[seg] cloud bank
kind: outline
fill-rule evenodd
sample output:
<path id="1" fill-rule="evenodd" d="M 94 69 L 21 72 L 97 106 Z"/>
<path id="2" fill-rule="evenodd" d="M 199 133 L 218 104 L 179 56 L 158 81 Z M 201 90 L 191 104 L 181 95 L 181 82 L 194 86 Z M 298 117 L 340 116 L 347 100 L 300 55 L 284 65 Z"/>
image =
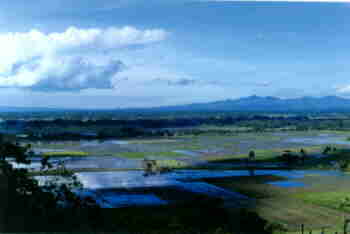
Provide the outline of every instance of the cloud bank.
<path id="1" fill-rule="evenodd" d="M 127 66 L 115 56 L 107 56 L 106 54 L 116 53 L 120 50 L 146 46 L 165 40 L 168 33 L 161 29 L 157 29 L 141 30 L 131 27 L 116 28 L 112 27 L 104 29 L 82 29 L 71 27 L 65 31 L 60 33 L 52 33 L 46 34 L 37 30 L 33 30 L 23 33 L 8 33 L 0 34 L 0 87 L 8 87 L 23 88 L 38 91 L 77 91 L 90 88 L 101 89 L 108 89 L 113 88 L 113 78 L 120 72 L 126 69 Z"/>

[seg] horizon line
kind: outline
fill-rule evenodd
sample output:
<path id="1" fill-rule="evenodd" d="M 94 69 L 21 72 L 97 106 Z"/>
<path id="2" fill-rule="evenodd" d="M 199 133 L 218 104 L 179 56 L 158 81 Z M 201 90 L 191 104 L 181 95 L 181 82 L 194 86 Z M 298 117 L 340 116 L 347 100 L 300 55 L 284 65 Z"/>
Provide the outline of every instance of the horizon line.
<path id="1" fill-rule="evenodd" d="M 46 107 L 40 106 L 16 106 L 0 105 L 0 108 L 7 108 L 32 109 L 30 108 L 37 109 L 43 109 L 55 111 L 59 110 L 74 111 L 109 111 L 133 109 L 147 109 L 167 107 L 183 106 L 188 105 L 202 104 L 218 102 L 225 101 L 232 101 L 241 99 L 254 97 L 261 98 L 274 98 L 284 100 L 290 100 L 297 99 L 310 98 L 319 99 L 329 97 L 333 97 L 350 100 L 350 98 L 345 97 L 336 95 L 314 96 L 309 95 L 309 96 L 306 95 L 298 97 L 282 97 L 267 95 L 256 95 L 252 95 L 244 96 L 236 98 L 232 98 L 220 99 L 211 101 L 195 102 L 179 104 L 159 105 L 144 107 L 114 107 L 104 108 L 92 107 L 88 108 L 78 107 L 62 107 L 57 106 L 57 107 L 50 106 Z M 15 111 L 9 111 L 12 112 L 17 112 Z"/>

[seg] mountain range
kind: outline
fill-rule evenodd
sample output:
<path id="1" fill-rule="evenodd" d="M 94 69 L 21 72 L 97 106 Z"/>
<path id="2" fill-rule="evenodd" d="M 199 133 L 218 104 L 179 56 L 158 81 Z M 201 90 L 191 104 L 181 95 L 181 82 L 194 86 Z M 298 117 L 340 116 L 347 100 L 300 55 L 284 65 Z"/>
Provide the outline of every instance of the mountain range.
<path id="1" fill-rule="evenodd" d="M 140 108 L 128 109 L 126 110 L 141 111 L 204 111 L 202 112 L 211 111 L 224 111 L 251 112 L 255 111 L 260 112 L 307 112 L 332 112 L 330 111 L 350 112 L 350 99 L 335 96 L 313 97 L 305 97 L 289 99 L 284 99 L 276 97 L 266 96 L 268 97 L 262 97 L 254 95 L 254 96 L 245 97 L 237 99 L 230 99 L 219 101 L 204 103 L 197 103 L 185 105 L 168 106 L 151 108 Z"/>
<path id="2" fill-rule="evenodd" d="M 230 99 L 212 102 L 202 103 L 197 103 L 182 105 L 167 106 L 147 108 L 133 108 L 113 109 L 114 111 L 127 112 L 164 112 L 185 111 L 208 112 L 226 111 L 241 112 L 350 112 L 350 99 L 335 96 L 313 97 L 305 97 L 289 99 L 284 99 L 270 96 L 264 97 L 254 95 L 237 99 Z M 48 112 L 71 111 L 84 111 L 83 107 L 78 109 L 66 108 L 50 108 L 22 107 L 0 106 L 0 112 Z M 95 111 L 90 109 L 86 109 L 84 110 Z M 104 110 L 95 110 L 99 112 Z M 112 109 L 107 110 L 111 111 Z"/>

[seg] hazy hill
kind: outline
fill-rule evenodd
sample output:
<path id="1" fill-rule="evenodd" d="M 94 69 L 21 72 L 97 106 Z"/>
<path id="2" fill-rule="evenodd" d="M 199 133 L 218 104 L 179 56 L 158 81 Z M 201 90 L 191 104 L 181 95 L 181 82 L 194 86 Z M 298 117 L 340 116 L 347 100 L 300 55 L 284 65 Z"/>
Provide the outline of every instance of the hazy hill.
<path id="1" fill-rule="evenodd" d="M 237 99 L 231 99 L 205 103 L 196 103 L 185 105 L 166 106 L 150 108 L 132 108 L 114 109 L 114 111 L 125 112 L 159 112 L 190 111 L 200 111 L 204 112 L 219 111 L 231 111 L 263 112 L 298 112 L 302 111 L 309 112 L 315 112 L 319 111 L 326 112 L 334 111 L 345 112 L 350 112 L 350 99 L 335 96 L 315 97 L 306 97 L 290 99 L 283 99 L 275 97 L 260 97 L 256 95 Z M 25 107 L 20 107 L 0 106 L 0 112 L 49 112 L 72 111 L 84 111 L 83 107 L 78 109 L 66 108 L 47 108 Z M 113 111 L 106 109 L 104 110 L 94 110 L 97 111 Z M 95 111 L 90 109 L 89 111 Z"/>
<path id="2" fill-rule="evenodd" d="M 33 107 L 18 107 L 4 106 L 0 106 L 0 112 L 52 112 L 63 111 L 67 109 L 61 108 L 51 108 Z"/>
<path id="3" fill-rule="evenodd" d="M 268 97 L 251 96 L 237 99 L 231 99 L 213 102 L 203 103 L 198 103 L 186 105 L 171 106 L 151 108 L 145 108 L 129 109 L 127 110 L 142 111 L 264 111 L 268 112 L 279 111 L 350 111 L 350 99 L 343 98 L 335 96 L 315 97 L 306 97 L 291 99 L 283 99 L 275 97 Z"/>

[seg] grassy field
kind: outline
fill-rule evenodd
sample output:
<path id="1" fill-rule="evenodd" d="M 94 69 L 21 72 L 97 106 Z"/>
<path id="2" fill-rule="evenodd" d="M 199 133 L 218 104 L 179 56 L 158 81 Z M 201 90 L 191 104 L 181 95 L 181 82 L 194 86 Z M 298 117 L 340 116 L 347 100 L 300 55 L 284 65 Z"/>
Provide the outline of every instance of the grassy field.
<path id="1" fill-rule="evenodd" d="M 257 133 L 240 133 L 228 135 L 213 134 L 209 135 L 169 137 L 145 139 L 129 139 L 125 140 L 125 144 L 106 143 L 95 141 L 91 142 L 85 141 L 69 141 L 43 142 L 40 144 L 36 142 L 31 142 L 34 149 L 57 150 L 57 149 L 74 152 L 85 152 L 93 156 L 111 156 L 116 155 L 127 158 L 138 158 L 150 155 L 161 157 L 168 157 L 173 158 L 181 155 L 176 155 L 176 153 L 170 153 L 176 150 L 182 150 L 193 151 L 197 153 L 211 161 L 214 161 L 226 159 L 231 160 L 244 158 L 250 150 L 256 151 L 258 161 L 273 161 L 276 154 L 280 154 L 283 150 L 287 149 L 298 152 L 302 147 L 311 153 L 320 149 L 325 146 L 315 145 L 304 145 L 301 143 L 293 143 L 286 141 L 291 138 L 318 136 L 320 134 L 330 134 L 345 138 L 346 133 L 342 132 L 328 131 L 312 131 L 308 132 L 291 132 Z M 213 128 L 215 127 L 209 126 L 205 128 Z"/>
<path id="2" fill-rule="evenodd" d="M 350 193 L 350 189 L 347 189 L 343 191 L 328 191 L 309 193 L 311 192 L 301 193 L 296 195 L 296 197 L 308 203 L 321 206 L 330 208 L 342 211 L 349 212 L 350 214 L 350 205 L 348 201 Z"/>
<path id="3" fill-rule="evenodd" d="M 39 148 L 56 149 L 65 149 L 71 147 L 75 147 L 80 145 L 80 143 L 79 141 L 73 142 L 75 141 L 62 141 L 58 142 L 39 142 L 41 143 L 35 142 L 29 142 L 33 148 Z"/>
<path id="4" fill-rule="evenodd" d="M 256 212 L 263 218 L 276 223 L 280 224 L 286 228 L 292 233 L 298 230 L 301 224 L 305 224 L 305 230 L 319 230 L 323 227 L 331 228 L 341 230 L 344 218 L 350 216 L 350 211 L 349 207 L 340 208 L 340 205 L 348 195 L 350 191 L 349 186 L 350 180 L 340 180 L 336 178 L 327 178 L 327 181 L 317 183 L 316 181 L 321 181 L 323 178 L 312 175 L 305 177 L 304 182 L 313 186 L 288 188 L 274 186 L 266 183 L 268 181 L 282 180 L 281 178 L 271 177 L 246 177 L 227 179 L 211 179 L 206 181 L 215 185 L 247 195 L 256 199 L 256 206 L 250 208 Z"/>
<path id="5" fill-rule="evenodd" d="M 172 143 L 177 142 L 177 139 L 175 138 L 173 139 L 152 139 L 136 140 L 133 139 L 126 141 L 130 144 L 151 144 L 168 143 Z"/>
<path id="6" fill-rule="evenodd" d="M 141 159 L 149 157 L 162 158 L 181 157 L 185 155 L 179 153 L 173 152 L 156 152 L 152 153 L 142 152 L 123 152 L 121 153 L 117 153 L 113 155 L 115 156 L 132 159 Z"/>
<path id="7" fill-rule="evenodd" d="M 275 162 L 280 161 L 276 158 L 279 156 L 285 151 L 288 150 L 297 154 L 299 154 L 301 149 L 303 148 L 307 153 L 311 154 L 315 153 L 319 153 L 323 150 L 324 146 L 311 146 L 307 147 L 294 148 L 274 149 L 260 149 L 254 150 L 255 154 L 255 161 L 260 162 Z M 246 154 L 234 154 L 232 155 L 208 156 L 206 159 L 211 162 L 235 162 L 239 160 L 246 159 L 248 155 Z"/>
<path id="8" fill-rule="evenodd" d="M 84 157 L 89 156 L 89 154 L 85 152 L 77 151 L 67 151 L 63 152 L 46 152 L 42 153 L 42 156 L 47 157 Z"/>
<path id="9" fill-rule="evenodd" d="M 187 168 L 189 165 L 186 163 L 182 161 L 177 160 L 173 160 L 170 159 L 166 160 L 157 160 L 157 165 L 160 167 L 164 167 L 176 169 Z"/>
<path id="10" fill-rule="evenodd" d="M 129 171 L 142 171 L 145 169 L 141 168 L 81 168 L 77 169 L 69 169 L 69 172 L 73 173 L 86 172 L 108 172 Z M 189 168 L 189 165 L 186 163 L 181 161 L 170 159 L 163 159 L 159 160 L 156 160 L 157 166 L 162 168 L 179 169 Z M 61 174 L 61 171 L 57 170 L 50 170 L 48 171 L 44 171 L 32 172 L 28 173 L 32 176 L 41 175 L 57 175 Z"/>

